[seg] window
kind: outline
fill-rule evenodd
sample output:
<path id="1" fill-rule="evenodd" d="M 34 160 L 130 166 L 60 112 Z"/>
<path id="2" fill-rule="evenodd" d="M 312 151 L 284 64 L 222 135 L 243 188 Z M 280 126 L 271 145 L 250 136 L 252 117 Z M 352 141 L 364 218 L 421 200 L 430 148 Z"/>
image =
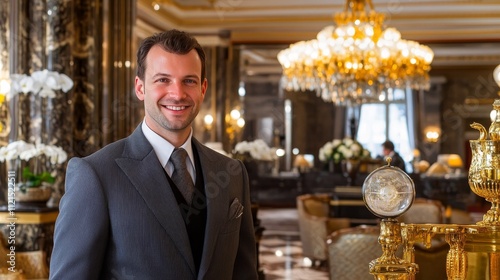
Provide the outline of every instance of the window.
<path id="1" fill-rule="evenodd" d="M 412 90 L 407 90 L 396 89 L 394 90 L 389 90 L 381 96 L 379 103 L 368 103 L 360 106 L 358 127 L 356 139 L 367 149 L 371 152 L 372 157 L 376 157 L 382 154 L 381 144 L 387 139 L 392 141 L 395 145 L 395 149 L 403 158 L 407 165 L 407 171 L 412 171 L 410 162 L 413 158 L 413 152 L 415 145 L 414 136 L 413 113 Z"/>

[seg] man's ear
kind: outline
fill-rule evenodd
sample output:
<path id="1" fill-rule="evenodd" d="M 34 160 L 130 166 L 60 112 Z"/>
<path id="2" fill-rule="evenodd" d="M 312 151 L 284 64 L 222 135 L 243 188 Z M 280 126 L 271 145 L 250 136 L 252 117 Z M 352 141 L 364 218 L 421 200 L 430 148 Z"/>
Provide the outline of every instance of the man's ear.
<path id="1" fill-rule="evenodd" d="M 142 81 L 137 75 L 135 78 L 135 93 L 138 99 L 142 101 L 144 100 L 145 90 L 145 86 L 144 81 Z"/>
<path id="2" fill-rule="evenodd" d="M 208 82 L 207 79 L 204 79 L 201 86 L 202 87 L 201 90 L 202 96 L 204 97 L 208 86 Z"/>

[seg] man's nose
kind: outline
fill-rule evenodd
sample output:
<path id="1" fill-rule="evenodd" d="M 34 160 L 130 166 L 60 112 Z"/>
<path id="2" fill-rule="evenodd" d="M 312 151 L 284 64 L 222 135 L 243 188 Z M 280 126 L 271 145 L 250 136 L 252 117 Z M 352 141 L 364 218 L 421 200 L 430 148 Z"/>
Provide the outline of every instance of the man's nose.
<path id="1" fill-rule="evenodd" d="M 171 97 L 175 97 L 180 99 L 184 97 L 185 95 L 185 91 L 182 82 L 173 82 L 169 88 L 169 94 Z"/>

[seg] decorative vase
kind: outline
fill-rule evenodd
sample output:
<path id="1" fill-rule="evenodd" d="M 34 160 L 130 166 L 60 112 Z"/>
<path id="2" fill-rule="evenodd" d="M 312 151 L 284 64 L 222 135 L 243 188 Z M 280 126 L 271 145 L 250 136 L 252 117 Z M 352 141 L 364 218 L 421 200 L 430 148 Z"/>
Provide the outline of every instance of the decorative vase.
<path id="1" fill-rule="evenodd" d="M 50 185 L 42 183 L 43 184 L 39 187 L 35 187 L 27 188 L 23 191 L 21 189 L 22 185 L 26 183 L 22 182 L 16 186 L 16 201 L 19 202 L 44 202 L 46 203 L 50 198 L 52 194 L 52 189 Z"/>
<path id="2" fill-rule="evenodd" d="M 341 163 L 337 163 L 332 160 L 330 160 L 329 162 L 328 160 L 327 170 L 332 173 L 340 173 L 342 172 Z"/>
<path id="3" fill-rule="evenodd" d="M 344 176 L 347 180 L 347 184 L 348 186 L 352 186 L 356 179 L 357 174 L 359 170 L 360 164 L 360 160 L 348 159 L 346 160 L 342 160 L 341 164 L 342 168 L 342 172 Z"/>

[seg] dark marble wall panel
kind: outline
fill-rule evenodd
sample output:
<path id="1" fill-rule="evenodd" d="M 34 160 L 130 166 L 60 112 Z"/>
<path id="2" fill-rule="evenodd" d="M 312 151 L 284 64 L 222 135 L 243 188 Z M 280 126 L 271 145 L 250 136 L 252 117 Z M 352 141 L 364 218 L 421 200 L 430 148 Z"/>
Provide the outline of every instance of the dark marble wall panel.
<path id="1" fill-rule="evenodd" d="M 30 13 L 28 1 L 11 1 L 11 10 L 9 22 L 10 22 L 9 30 L 10 34 L 9 39 L 10 73 L 20 74 L 23 73 L 29 73 L 30 68 L 29 63 L 30 58 L 28 54 L 31 43 L 29 39 L 29 28 L 30 24 L 29 18 Z M 19 140 L 28 140 L 30 134 L 29 130 L 30 118 L 30 101 L 28 97 L 24 96 L 17 96 L 10 101 L 11 116 L 12 116 L 11 125 L 12 123 L 11 132 L 9 139 L 10 141 Z"/>
<path id="2" fill-rule="evenodd" d="M 65 74 L 72 77 L 72 56 L 73 24 L 74 18 L 72 10 L 72 1 L 62 0 L 49 0 L 46 3 L 45 17 L 46 21 L 46 32 L 44 40 L 44 68 L 61 73 Z M 71 115 L 71 97 L 72 91 L 66 93 L 58 91 L 55 98 L 44 98 L 42 101 L 41 139 L 43 143 L 48 143 L 62 147 L 71 156 L 73 153 L 72 138 L 71 134 L 73 125 Z M 55 192 L 54 196 L 57 202 L 64 190 L 65 165 L 55 166 L 56 170 L 56 181 L 54 185 Z"/>
<path id="3" fill-rule="evenodd" d="M 79 0 L 74 2 L 74 12 L 77 17 L 74 22 L 73 61 L 73 78 L 75 83 L 72 102 L 73 108 L 73 150 L 75 156 L 82 156 L 90 154 L 98 148 L 99 144 L 99 131 L 98 127 L 99 109 L 99 95 L 102 83 L 101 56 L 100 47 L 102 44 L 102 7 L 99 1 L 89 1 Z"/>
<path id="4" fill-rule="evenodd" d="M 10 34 L 9 31 L 9 18 L 10 6 L 8 1 L 0 1 L 0 79 L 6 79 L 8 75 L 9 67 L 9 60 L 8 52 L 9 48 L 8 39 Z"/>
<path id="5" fill-rule="evenodd" d="M 9 20 L 10 6 L 8 1 L 0 1 L 0 81 L 8 79 L 9 73 L 9 42 L 8 40 L 10 35 L 9 28 Z M 9 108 L 4 96 L 0 102 L 0 145 L 8 142 L 8 136 L 10 124 L 9 118 L 10 118 Z M 3 175 L 2 171 L 0 171 L 0 175 Z"/>
<path id="6" fill-rule="evenodd" d="M 46 0 L 32 0 L 28 6 L 28 28 L 27 32 L 29 35 L 28 39 L 30 43 L 28 44 L 29 48 L 28 53 L 22 54 L 30 56 L 29 65 L 28 64 L 29 70 L 21 73 L 30 75 L 34 71 L 46 69 L 46 57 L 45 53 L 46 37 L 46 24 L 47 20 L 46 5 Z M 26 120 L 20 125 L 27 129 L 26 140 L 33 143 L 44 140 L 42 136 L 42 125 L 43 121 L 42 110 L 42 100 L 38 95 L 32 94 L 28 94 L 29 106 L 29 112 L 27 112 L 25 106 L 20 112 Z"/>
<path id="7" fill-rule="evenodd" d="M 9 43 L 8 39 L 10 34 L 9 31 L 9 18 L 10 8 L 9 1 L 0 1 L 0 81 L 8 78 L 9 68 L 9 57 L 8 55 Z M 9 106 L 5 98 L 1 104 L 0 102 L 0 124 L 2 127 L 0 130 L 0 146 L 1 146 L 8 142 L 11 123 L 10 122 L 10 113 Z M 7 169 L 5 164 L 0 164 L 0 189 L 3 189 L 7 182 Z M 0 201 L 5 200 L 4 192 L 0 192 Z"/>
<path id="8" fill-rule="evenodd" d="M 42 224 L 17 224 L 15 229 L 16 243 L 16 252 L 28 252 L 42 250 L 46 253 L 46 260 L 49 264 L 53 246 L 53 237 L 55 225 L 54 223 L 44 223 Z M 3 238 L 3 244 L 7 244 L 8 241 L 7 238 L 9 236 L 10 232 L 9 224 L 2 223 L 0 226 L 0 238 Z"/>

